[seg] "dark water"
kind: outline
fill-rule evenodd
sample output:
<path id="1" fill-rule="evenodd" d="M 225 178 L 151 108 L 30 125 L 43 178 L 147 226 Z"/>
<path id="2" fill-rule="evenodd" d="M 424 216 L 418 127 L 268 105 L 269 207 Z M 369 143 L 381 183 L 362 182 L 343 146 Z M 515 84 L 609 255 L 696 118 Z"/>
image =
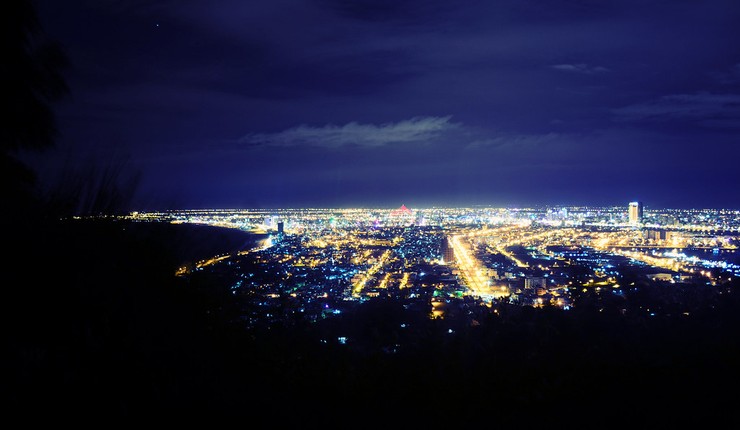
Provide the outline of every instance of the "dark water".
<path id="1" fill-rule="evenodd" d="M 214 256 L 253 248 L 262 240 L 269 236 L 265 234 L 258 234 L 236 229 L 196 224 L 175 224 L 151 222 L 153 223 L 135 223 L 128 227 L 143 236 L 155 235 L 161 237 L 162 242 L 166 243 L 168 250 L 177 260 L 185 262 L 209 258 Z"/>

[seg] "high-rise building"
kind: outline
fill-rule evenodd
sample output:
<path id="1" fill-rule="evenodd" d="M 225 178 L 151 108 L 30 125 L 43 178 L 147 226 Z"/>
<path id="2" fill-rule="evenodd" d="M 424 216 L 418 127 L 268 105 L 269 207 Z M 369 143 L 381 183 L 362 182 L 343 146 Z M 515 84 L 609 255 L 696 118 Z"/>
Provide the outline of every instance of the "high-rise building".
<path id="1" fill-rule="evenodd" d="M 628 212 L 629 219 L 629 223 L 633 225 L 641 224 L 643 217 L 643 206 L 642 202 L 636 201 L 634 202 L 630 202 Z"/>
<path id="2" fill-rule="evenodd" d="M 525 289 L 535 289 L 542 288 L 546 289 L 547 283 L 547 279 L 543 277 L 537 276 L 529 276 L 525 278 Z"/>
<path id="3" fill-rule="evenodd" d="M 449 239 L 445 237 L 442 241 L 441 248 L 442 258 L 445 264 L 449 264 L 454 262 L 454 251 Z"/>
<path id="4" fill-rule="evenodd" d="M 283 221 L 279 221 L 277 224 L 277 232 L 280 236 L 281 235 L 284 233 L 284 223 Z"/>

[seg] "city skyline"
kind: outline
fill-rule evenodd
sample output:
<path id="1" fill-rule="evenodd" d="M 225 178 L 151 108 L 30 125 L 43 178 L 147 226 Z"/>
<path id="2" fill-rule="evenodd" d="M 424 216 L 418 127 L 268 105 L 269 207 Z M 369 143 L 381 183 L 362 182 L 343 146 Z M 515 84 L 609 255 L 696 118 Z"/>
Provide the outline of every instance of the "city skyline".
<path id="1" fill-rule="evenodd" d="M 38 0 L 39 21 L 50 38 L 57 41 L 67 55 L 69 95 L 54 105 L 59 131 L 54 150 L 25 156 L 46 184 L 65 173 L 116 171 L 123 184 L 137 184 L 128 208 L 146 210 L 191 207 L 417 206 L 572 204 L 602 205 L 641 200 L 657 207 L 739 207 L 740 193 L 735 173 L 740 151 L 736 136 L 740 120 L 740 50 L 726 41 L 739 38 L 740 5 L 730 0 L 699 2 L 577 1 L 527 2 L 364 2 L 292 0 L 277 5 L 236 2 L 60 2 Z"/>
<path id="2" fill-rule="evenodd" d="M 422 205 L 407 207 L 405 203 L 400 203 L 410 211 L 418 209 L 428 209 L 483 208 L 506 209 L 525 209 L 534 208 L 538 209 L 555 208 L 587 208 L 591 209 L 606 208 L 612 209 L 624 207 L 627 215 L 629 210 L 628 204 L 609 204 L 599 205 L 577 204 L 547 204 L 513 205 L 472 204 L 462 205 Z M 217 206 L 207 207 L 179 207 L 164 209 L 164 211 L 197 210 L 282 210 L 294 209 L 298 210 L 303 209 L 360 209 L 383 210 L 393 211 L 399 209 L 399 206 L 387 205 L 340 205 L 335 206 L 273 206 L 251 207 L 221 207 Z M 644 210 L 693 210 L 740 211 L 740 210 L 729 206 L 719 207 L 693 207 L 689 206 L 685 207 L 670 207 L 643 205 Z M 134 209 L 130 212 L 147 212 Z"/>
<path id="3" fill-rule="evenodd" d="M 505 209 L 537 209 L 560 208 L 585 208 L 596 209 L 603 208 L 607 209 L 624 208 L 625 216 L 629 216 L 629 207 L 627 203 L 622 204 L 609 202 L 602 204 L 559 204 L 555 203 L 505 204 L 498 205 L 488 204 L 433 204 L 407 205 L 403 202 L 395 205 L 391 202 L 380 204 L 353 204 L 311 205 L 302 206 L 298 205 L 278 206 L 273 205 L 257 206 L 209 206 L 205 205 L 157 207 L 135 206 L 128 207 L 124 212 L 174 212 L 191 210 L 195 211 L 204 210 L 299 210 L 304 209 L 319 210 L 323 209 L 330 210 L 356 209 L 377 210 L 397 210 L 400 205 L 407 206 L 410 211 L 424 209 L 486 208 Z M 642 202 L 644 211 L 677 210 L 687 210 L 730 211 L 735 212 L 740 211 L 740 206 L 728 204 L 721 206 L 693 206 L 689 204 L 678 206 L 659 206 Z M 115 215 L 111 214 L 99 213 L 86 215 Z"/>
<path id="4" fill-rule="evenodd" d="M 456 226 L 481 227 L 508 224 L 524 226 L 531 225 L 540 225 L 552 228 L 575 227 L 604 227 L 624 229 L 630 231 L 648 231 L 652 229 L 681 231 L 714 232 L 725 232 L 731 235 L 740 231 L 740 210 L 718 209 L 653 209 L 645 211 L 639 222 L 631 220 L 631 206 L 595 207 L 575 206 L 516 208 L 494 207 L 438 207 L 409 209 L 404 205 L 398 208 L 241 208 L 182 209 L 157 212 L 143 212 L 135 211 L 116 218 L 147 222 L 155 221 L 179 224 L 203 224 L 262 233 L 273 231 L 318 230 L 338 228 L 351 229 L 370 229 L 390 227 L 432 227 Z"/>
<path id="5" fill-rule="evenodd" d="M 639 289 L 623 282 L 628 273 L 639 273 L 646 279 L 664 287 L 679 288 L 687 284 L 716 286 L 740 276 L 737 250 L 740 231 L 740 211 L 706 210 L 659 210 L 643 212 L 641 202 L 630 202 L 628 206 L 608 208 L 587 207 L 534 209 L 478 208 L 421 208 L 369 209 L 187 210 L 158 213 L 133 213 L 119 220 L 132 222 L 203 225 L 239 230 L 254 235 L 251 245 L 190 261 L 177 269 L 177 277 L 208 276 L 229 277 L 230 292 L 251 304 L 243 306 L 253 308 L 244 319 L 251 328 L 284 322 L 278 301 L 268 302 L 288 293 L 296 300 L 301 317 L 316 321 L 345 312 L 357 303 L 390 297 L 422 312 L 432 319 L 450 317 L 472 302 L 491 313 L 502 303 L 537 307 L 550 306 L 566 310 L 577 307 L 582 293 L 593 292 L 600 300 L 621 299 Z M 638 314 L 653 317 L 661 313 L 654 308 L 639 308 Z M 340 343 L 355 342 L 352 337 L 342 336 Z"/>

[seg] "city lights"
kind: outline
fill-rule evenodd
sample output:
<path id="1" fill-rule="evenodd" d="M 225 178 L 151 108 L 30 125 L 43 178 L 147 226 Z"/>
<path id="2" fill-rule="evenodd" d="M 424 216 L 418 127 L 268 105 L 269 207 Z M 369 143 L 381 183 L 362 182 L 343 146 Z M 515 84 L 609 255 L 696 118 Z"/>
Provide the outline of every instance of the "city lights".
<path id="1" fill-rule="evenodd" d="M 138 222 L 196 223 L 238 229 L 263 237 L 254 248 L 215 256 L 180 267 L 176 274 L 182 277 L 197 271 L 224 272 L 233 278 L 231 295 L 255 302 L 258 308 L 248 321 L 273 320 L 277 311 L 265 312 L 278 304 L 285 293 L 302 303 L 300 313 L 314 319 L 325 318 L 327 309 L 339 311 L 345 306 L 380 297 L 393 297 L 407 302 L 409 306 L 428 306 L 430 318 L 442 318 L 471 299 L 489 307 L 497 301 L 539 307 L 546 305 L 568 310 L 575 305 L 576 295 L 590 293 L 623 295 L 623 289 L 618 280 L 626 266 L 650 281 L 676 285 L 688 282 L 704 282 L 713 285 L 740 275 L 736 252 L 739 242 L 740 215 L 739 211 L 683 210 L 654 210 L 632 207 L 469 208 L 328 209 L 188 210 L 158 213 L 133 213 L 125 218 Z"/>

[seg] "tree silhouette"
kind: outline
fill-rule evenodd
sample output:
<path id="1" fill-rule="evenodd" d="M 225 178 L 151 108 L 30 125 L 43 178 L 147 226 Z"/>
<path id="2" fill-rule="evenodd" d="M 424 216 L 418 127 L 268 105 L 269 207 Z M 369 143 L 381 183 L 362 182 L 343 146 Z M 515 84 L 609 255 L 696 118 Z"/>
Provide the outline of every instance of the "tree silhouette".
<path id="1" fill-rule="evenodd" d="M 33 4 L 30 0 L 12 1 L 2 15 L 2 40 L 3 58 L 2 101 L 6 117 L 0 130 L 0 191 L 11 209 L 3 215 L 5 221 L 28 222 L 28 216 L 57 219 L 74 215 L 94 215 L 120 213 L 132 197 L 138 182 L 138 174 L 129 171 L 127 158 L 117 156 L 101 164 L 92 160 L 74 160 L 78 166 L 69 165 L 42 193 L 38 193 L 35 173 L 20 161 L 18 155 L 24 151 L 38 151 L 53 148 L 57 132 L 53 104 L 69 91 L 61 72 L 67 64 L 67 58 L 60 46 L 48 37 L 41 25 Z"/>
<path id="2" fill-rule="evenodd" d="M 2 74 L 2 101 L 5 118 L 0 129 L 0 167 L 4 197 L 17 204 L 30 197 L 35 180 L 35 174 L 17 158 L 18 152 L 24 150 L 42 150 L 53 146 L 56 133 L 55 119 L 51 104 L 67 92 L 67 86 L 61 72 L 67 61 L 62 49 L 46 35 L 41 26 L 35 8 L 30 0 L 19 0 L 6 5 L 0 19 L 3 36 L 1 40 L 3 57 Z"/>
<path id="3" fill-rule="evenodd" d="M 45 209 L 49 217 L 63 218 L 75 215 L 81 216 L 118 215 L 124 213 L 134 194 L 139 181 L 139 173 L 129 167 L 129 157 L 116 154 L 107 159 L 97 163 L 95 159 L 82 160 L 78 166 L 69 165 L 64 168 L 60 174 L 42 197 L 45 204 Z"/>

